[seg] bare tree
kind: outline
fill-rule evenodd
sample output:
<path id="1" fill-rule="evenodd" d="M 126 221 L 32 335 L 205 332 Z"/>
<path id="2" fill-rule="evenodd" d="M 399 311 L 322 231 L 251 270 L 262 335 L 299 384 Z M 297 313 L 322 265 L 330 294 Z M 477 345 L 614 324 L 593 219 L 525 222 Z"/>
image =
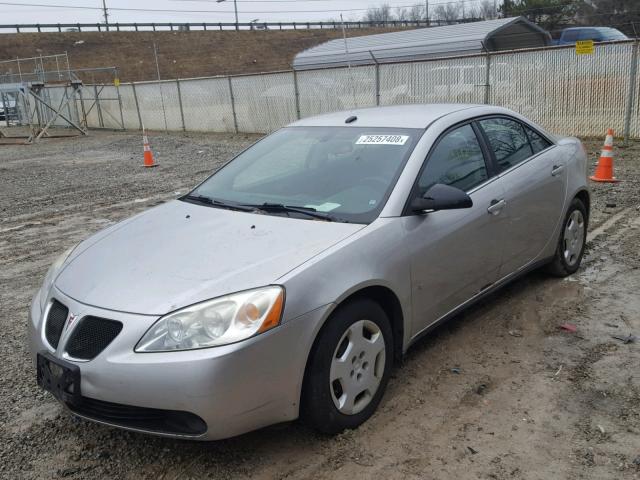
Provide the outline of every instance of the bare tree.
<path id="1" fill-rule="evenodd" d="M 487 20 L 494 19 L 498 18 L 499 14 L 499 6 L 497 0 L 482 0 L 476 7 L 476 16 L 483 19 Z"/>
<path id="2" fill-rule="evenodd" d="M 396 13 L 395 18 L 400 21 L 408 21 L 409 19 L 409 11 L 407 8 L 401 7 L 397 7 L 396 9 Z"/>
<path id="3" fill-rule="evenodd" d="M 453 22 L 461 18 L 461 4 L 457 3 L 449 3 L 445 4 L 440 4 L 435 7 L 432 17 L 435 20 L 446 22 Z"/>
<path id="4" fill-rule="evenodd" d="M 399 7 L 396 11 L 396 16 L 397 20 L 414 22 L 421 21 L 425 21 L 425 4 L 416 4 L 411 7 L 407 8 Z"/>
<path id="5" fill-rule="evenodd" d="M 375 7 L 369 8 L 364 16 L 364 20 L 370 22 L 379 22 L 384 23 L 393 20 L 391 8 L 388 4 L 384 4 L 379 7 Z"/>

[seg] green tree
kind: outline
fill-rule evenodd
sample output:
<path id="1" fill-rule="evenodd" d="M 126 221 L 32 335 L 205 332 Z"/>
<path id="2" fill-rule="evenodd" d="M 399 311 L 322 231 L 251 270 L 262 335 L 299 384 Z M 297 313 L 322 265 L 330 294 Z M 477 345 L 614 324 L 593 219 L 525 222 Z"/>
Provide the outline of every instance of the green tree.
<path id="1" fill-rule="evenodd" d="M 630 36 L 636 37 L 640 35 L 640 5 L 638 0 L 584 0 L 578 9 L 578 20 L 581 25 L 604 26 L 610 26 L 618 29 Z"/>
<path id="2" fill-rule="evenodd" d="M 573 22 L 579 7 L 583 2 L 580 0 L 504 0 L 500 10 L 504 17 L 523 16 L 529 20 L 550 31 L 556 30 Z"/>

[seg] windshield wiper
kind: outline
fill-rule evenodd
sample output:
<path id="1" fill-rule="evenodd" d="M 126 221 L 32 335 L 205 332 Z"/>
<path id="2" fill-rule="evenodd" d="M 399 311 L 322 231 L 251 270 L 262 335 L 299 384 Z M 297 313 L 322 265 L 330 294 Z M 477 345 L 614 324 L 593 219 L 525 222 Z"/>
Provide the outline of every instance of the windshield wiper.
<path id="1" fill-rule="evenodd" d="M 254 208 L 237 204 L 227 203 L 220 200 L 214 199 L 204 195 L 194 195 L 190 194 L 183 197 L 181 197 L 185 200 L 215 207 L 223 208 L 248 212 L 254 211 Z"/>
<path id="2" fill-rule="evenodd" d="M 288 206 L 283 204 L 269 203 L 265 203 L 258 205 L 243 205 L 243 206 L 266 212 L 275 212 L 296 213 L 306 215 L 310 217 L 321 219 L 327 221 L 335 222 L 337 221 L 346 222 L 341 220 L 330 214 L 322 212 L 318 212 L 315 208 L 311 207 L 293 206 Z"/>

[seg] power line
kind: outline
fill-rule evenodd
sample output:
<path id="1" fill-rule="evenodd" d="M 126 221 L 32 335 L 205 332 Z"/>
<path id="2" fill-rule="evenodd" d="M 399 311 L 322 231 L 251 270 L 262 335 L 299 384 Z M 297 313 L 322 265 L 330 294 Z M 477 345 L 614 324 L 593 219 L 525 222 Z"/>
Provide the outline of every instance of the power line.
<path id="1" fill-rule="evenodd" d="M 129 8 L 121 7 L 113 7 L 108 9 L 109 11 L 164 13 L 177 13 L 182 14 L 197 13 L 232 14 L 233 12 L 226 10 L 194 10 L 172 9 Z M 0 1 L 0 5 L 24 7 L 35 7 L 82 10 L 100 11 L 107 14 L 106 7 L 94 7 L 78 5 L 28 3 L 6 2 Z M 291 10 L 245 11 L 242 13 L 251 14 L 277 14 L 300 13 L 326 13 L 349 12 L 367 11 L 371 8 L 365 8 L 320 10 Z M 535 12 L 549 15 L 556 10 L 574 5 L 584 5 L 580 2 L 575 1 L 553 6 L 533 8 L 517 11 L 518 14 L 523 14 Z M 640 14 L 640 11 L 631 11 L 627 12 L 588 13 L 589 18 L 601 16 L 606 17 L 612 17 L 626 15 L 633 15 Z M 455 4 L 463 2 L 476 2 L 482 0 L 461 0 L 451 1 L 452 0 L 434 3 L 430 2 L 430 7 L 439 5 L 450 4 Z M 412 5 L 400 5 L 392 6 L 392 8 L 411 8 L 417 4 Z M 305 1 L 325 1 L 327 0 L 285 0 L 292 1 L 298 2 Z M 284 2 L 284 0 L 262 0 L 265 2 Z M 247 0 L 237 0 L 241 1 L 250 2 Z M 190 0 L 193 1 L 202 1 L 200 0 Z"/>
<path id="2" fill-rule="evenodd" d="M 225 10 L 200 10 L 166 9 L 134 8 L 118 7 L 111 7 L 107 10 L 114 11 L 149 12 L 178 13 L 206 13 L 227 14 L 232 12 Z M 368 11 L 373 7 L 366 8 L 350 8 L 346 9 L 342 8 L 317 10 L 293 10 L 243 11 L 243 13 L 252 14 L 287 13 L 326 13 L 345 12 Z M 76 5 L 46 4 L 32 3 L 0 2 L 1 5 L 24 7 L 32 7 L 53 8 L 66 9 L 95 10 L 105 11 L 105 7 L 95 7 Z M 244 0 L 244 3 L 281 3 L 309 1 L 328 1 L 326 0 L 266 0 L 259 2 L 251 2 Z M 448 4 L 453 4 L 469 2 L 477 2 L 482 0 L 451 0 L 430 4 L 434 6 Z M 392 5 L 391 8 L 410 8 L 415 6 L 416 4 L 410 5 Z M 201 0 L 188 0 L 191 1 L 203 1 Z M 236 0 L 239 2 L 243 0 Z"/>
<path id="3" fill-rule="evenodd" d="M 195 10 L 173 9 L 159 9 L 137 8 L 112 7 L 108 10 L 115 11 L 148 12 L 179 13 L 210 13 L 223 14 L 234 13 L 224 10 Z M 31 7 L 37 7 L 65 9 L 98 10 L 102 11 L 103 7 L 95 7 L 72 5 L 48 4 L 22 3 L 10 2 L 0 2 L 0 5 Z M 253 14 L 284 13 L 326 13 L 343 12 L 366 11 L 370 8 L 344 9 L 339 9 L 321 10 L 285 10 L 275 11 L 271 10 L 265 11 L 245 11 L 242 13 Z M 414 5 L 398 5 L 393 8 L 408 8 Z"/>
<path id="4" fill-rule="evenodd" d="M 237 3 L 296 3 L 319 2 L 330 2 L 337 1 L 344 2 L 344 0 L 237 0 Z M 450 4 L 461 3 L 468 3 L 479 2 L 483 0 L 451 0 L 449 1 L 430 3 L 430 5 Z M 217 0 L 171 0 L 173 1 L 187 3 L 217 3 Z M 421 3 L 417 3 L 412 5 L 402 7 L 412 7 L 416 5 L 421 5 Z M 380 5 L 369 7 L 370 8 L 379 8 Z M 394 4 L 389 7 L 395 8 Z"/>

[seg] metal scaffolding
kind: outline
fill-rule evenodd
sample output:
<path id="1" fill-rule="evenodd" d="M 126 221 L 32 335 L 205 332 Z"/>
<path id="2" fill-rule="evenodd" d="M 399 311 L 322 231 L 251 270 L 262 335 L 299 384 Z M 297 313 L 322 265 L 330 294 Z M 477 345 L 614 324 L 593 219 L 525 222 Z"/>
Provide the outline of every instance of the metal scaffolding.
<path id="1" fill-rule="evenodd" d="M 78 135 L 87 135 L 88 125 L 87 118 L 95 108 L 100 119 L 105 115 L 111 116 L 109 124 L 118 129 L 124 129 L 119 88 L 118 71 L 116 67 L 71 69 L 68 54 L 62 54 L 0 61 L 0 137 L 23 139 L 25 143 L 32 143 L 48 137 L 61 136 L 69 136 L 71 131 Z M 100 97 L 101 89 L 95 86 L 96 79 L 113 81 L 115 88 L 115 96 L 111 98 Z M 101 108 L 100 102 L 114 102 L 120 114 L 115 116 L 108 111 L 112 108 Z M 83 79 L 95 84 L 93 88 L 85 88 Z M 104 126 L 105 122 L 101 120 L 99 125 Z M 64 130 L 51 131 L 55 128 Z"/>

